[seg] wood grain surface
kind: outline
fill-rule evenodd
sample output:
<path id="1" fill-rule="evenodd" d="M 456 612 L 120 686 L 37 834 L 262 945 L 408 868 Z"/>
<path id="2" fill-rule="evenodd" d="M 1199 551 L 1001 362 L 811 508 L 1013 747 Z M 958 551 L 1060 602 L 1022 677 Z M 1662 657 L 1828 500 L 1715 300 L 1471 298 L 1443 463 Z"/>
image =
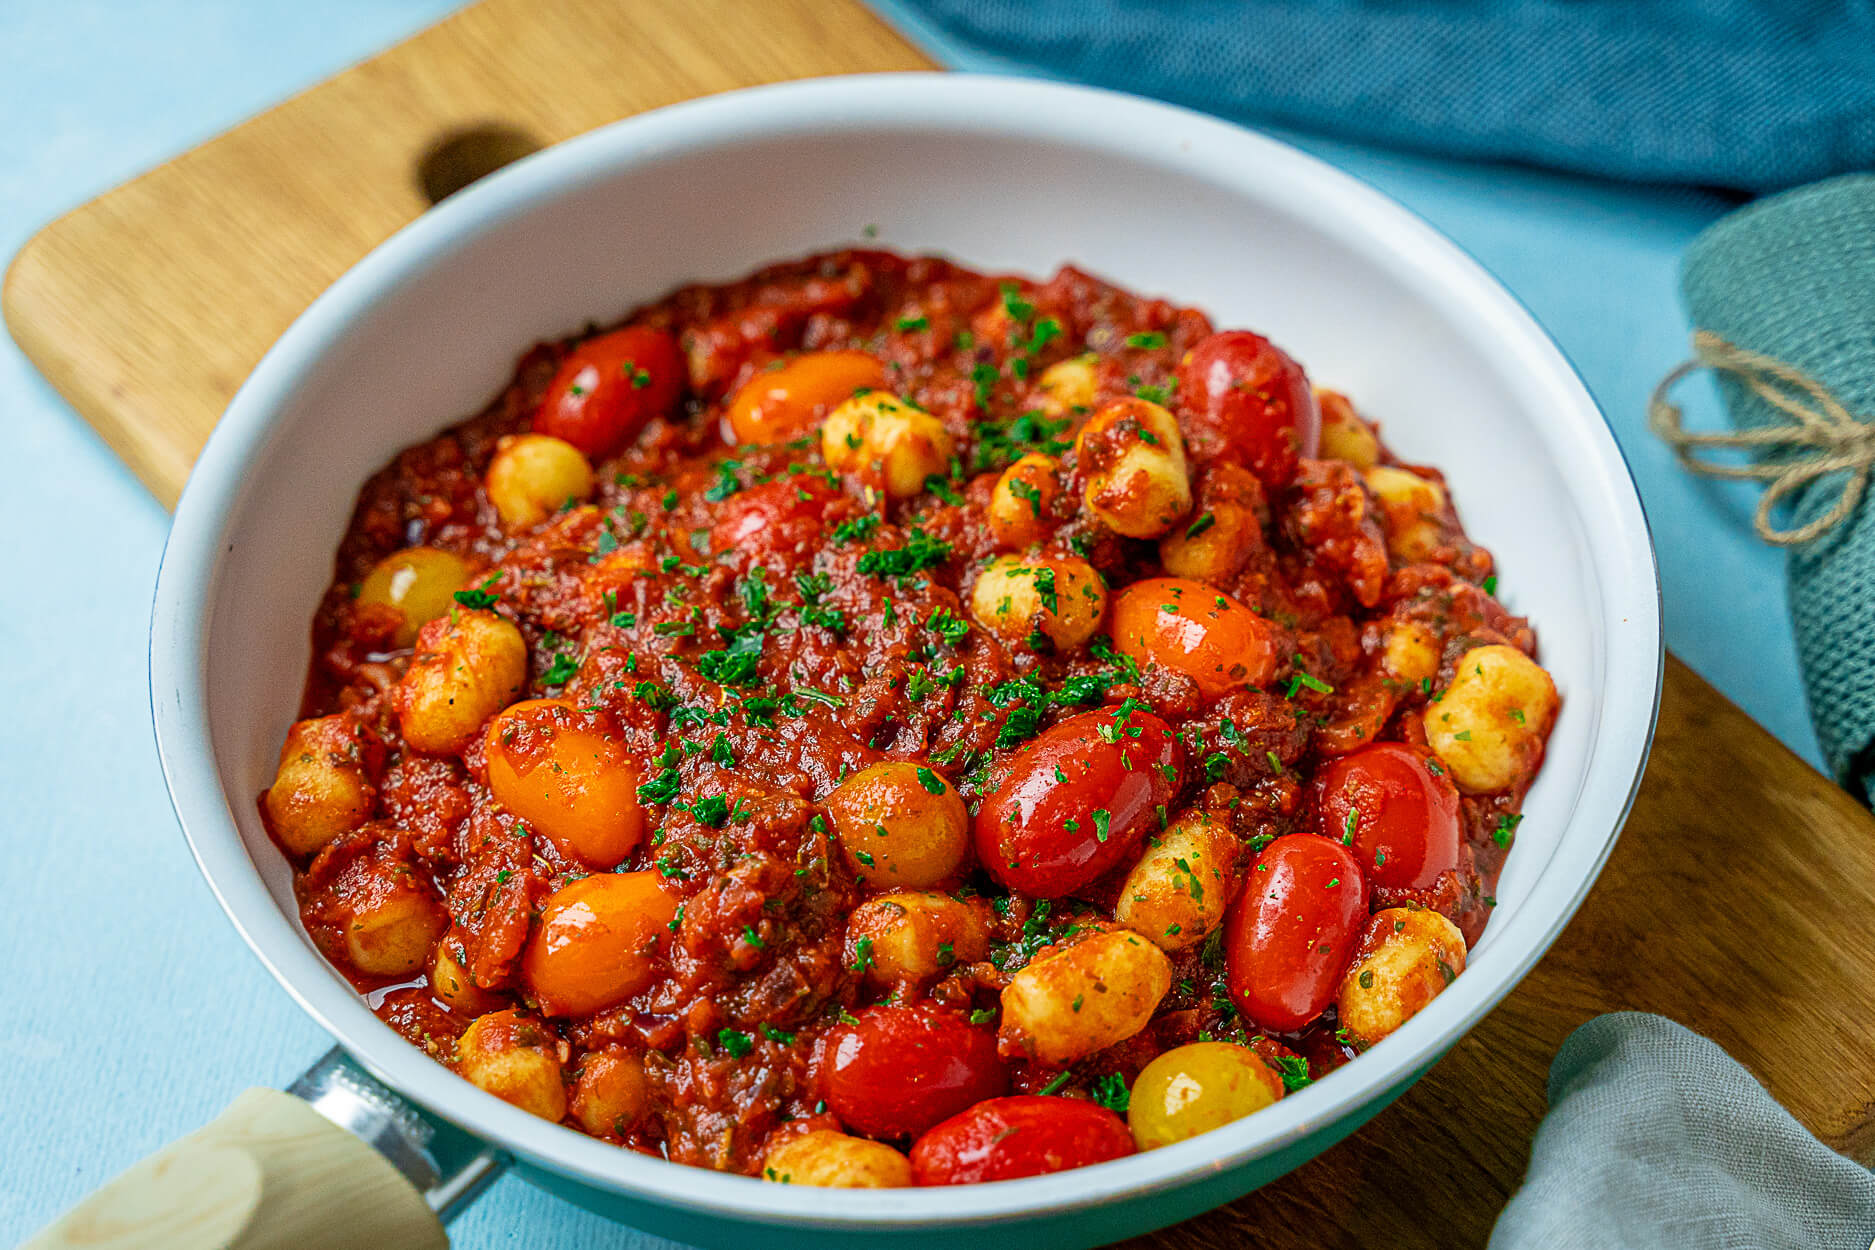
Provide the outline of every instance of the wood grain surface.
<path id="1" fill-rule="evenodd" d="M 934 65 L 854 0 L 486 0 L 79 208 L 35 235 L 12 262 L 0 300 L 9 330 L 20 347 L 167 507 L 174 505 L 196 454 L 242 380 L 300 311 L 367 251 L 427 208 L 424 160 L 454 136 L 465 163 L 555 142 L 625 116 L 693 97 L 786 79 L 854 72 L 932 69 Z M 501 129 L 481 144 L 475 138 L 492 125 Z"/>
<path id="2" fill-rule="evenodd" d="M 17 342 L 165 502 L 172 502 L 216 416 L 268 345 L 325 285 L 429 202 L 488 162 L 649 107 L 737 86 L 826 73 L 928 67 L 928 62 L 853 0 L 486 1 L 56 221 L 26 246 L 7 277 L 5 315 Z M 1669 660 L 1658 743 L 1630 823 L 1601 881 L 1554 950 L 1502 1006 L 1407 1095 L 1347 1143 L 1251 1197 L 1141 1243 L 1179 1247 L 1477 1246 L 1524 1170 L 1551 1056 L 1573 1027 L 1608 1009 L 1658 1010 L 1718 1040 L 1824 1141 L 1866 1162 L 1875 1156 L 1875 1056 L 1864 1023 L 1875 1010 L 1875 820 L 1682 665 Z"/>

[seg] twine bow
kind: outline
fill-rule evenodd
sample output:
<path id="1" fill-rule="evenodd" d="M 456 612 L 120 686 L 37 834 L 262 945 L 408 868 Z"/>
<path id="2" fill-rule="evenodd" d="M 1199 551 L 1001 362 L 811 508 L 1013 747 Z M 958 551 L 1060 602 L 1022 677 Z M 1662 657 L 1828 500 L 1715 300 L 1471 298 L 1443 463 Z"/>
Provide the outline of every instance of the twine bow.
<path id="1" fill-rule="evenodd" d="M 1858 419 L 1827 388 L 1802 371 L 1779 360 L 1739 347 L 1718 335 L 1701 329 L 1693 336 L 1694 358 L 1678 366 L 1657 385 L 1647 405 L 1650 429 L 1672 447 L 1681 464 L 1691 472 L 1714 478 L 1767 481 L 1754 515 L 1754 530 L 1762 540 L 1781 546 L 1799 546 L 1829 532 L 1851 516 L 1866 492 L 1875 466 L 1875 424 Z M 1792 418 L 1793 423 L 1722 433 L 1698 433 L 1684 430 L 1682 410 L 1667 398 L 1680 379 L 1702 369 L 1732 374 L 1761 400 Z M 1841 471 L 1849 473 L 1831 509 L 1811 522 L 1791 529 L 1777 529 L 1771 521 L 1772 510 L 1786 497 L 1822 477 Z M 1696 453 L 1715 448 L 1812 453 L 1740 465 L 1719 464 Z"/>

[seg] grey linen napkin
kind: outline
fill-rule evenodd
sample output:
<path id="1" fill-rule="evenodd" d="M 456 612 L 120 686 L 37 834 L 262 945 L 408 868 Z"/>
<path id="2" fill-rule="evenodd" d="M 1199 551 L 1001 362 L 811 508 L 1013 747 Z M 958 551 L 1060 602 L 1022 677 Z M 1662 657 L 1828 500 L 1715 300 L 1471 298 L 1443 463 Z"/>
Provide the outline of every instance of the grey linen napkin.
<path id="1" fill-rule="evenodd" d="M 1529 1173 L 1496 1224 L 1489 1250 L 1869 1250 L 1875 1235 L 1875 1176 L 1828 1149 L 1775 1103 L 1755 1079 L 1716 1044 L 1661 1016 L 1617 1012 L 1589 1021 L 1569 1037 L 1552 1066 L 1548 1090 L 1551 1107 L 1534 1140 Z"/>

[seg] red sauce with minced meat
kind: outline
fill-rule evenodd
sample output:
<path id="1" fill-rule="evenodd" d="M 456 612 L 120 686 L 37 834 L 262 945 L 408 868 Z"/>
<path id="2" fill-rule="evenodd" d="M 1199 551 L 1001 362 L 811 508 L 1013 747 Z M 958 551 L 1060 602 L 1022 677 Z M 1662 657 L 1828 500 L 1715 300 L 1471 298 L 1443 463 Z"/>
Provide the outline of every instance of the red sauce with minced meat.
<path id="1" fill-rule="evenodd" d="M 1497 602 L 1491 556 L 1466 538 L 1437 470 L 1399 463 L 1345 396 L 1312 388 L 1300 364 L 1262 337 L 1066 267 L 1045 282 L 980 275 L 943 260 L 852 250 L 776 266 L 734 284 L 685 288 L 611 328 L 532 348 L 485 412 L 400 455 L 365 485 L 316 621 L 312 677 L 262 812 L 295 871 L 306 929 L 395 1029 L 489 1093 L 632 1150 L 802 1185 L 940 1184 L 1033 1175 L 1163 1145 L 1253 1113 L 1380 1042 L 1464 970 L 1558 705 L 1528 625 Z"/>

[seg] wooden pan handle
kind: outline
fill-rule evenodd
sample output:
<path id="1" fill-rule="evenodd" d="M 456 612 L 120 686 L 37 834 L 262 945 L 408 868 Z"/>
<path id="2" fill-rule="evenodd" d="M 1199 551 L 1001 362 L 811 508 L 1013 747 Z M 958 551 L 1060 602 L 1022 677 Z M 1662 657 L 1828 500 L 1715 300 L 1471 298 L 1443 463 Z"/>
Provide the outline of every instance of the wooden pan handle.
<path id="1" fill-rule="evenodd" d="M 247 1089 L 213 1122 L 139 1162 L 100 1188 L 23 1246 L 21 1250 L 301 1250 L 338 1250 L 363 1246 L 417 1250 L 447 1250 L 444 1228 L 417 1189 L 371 1146 L 319 1114 L 298 1098 L 271 1089 Z"/>

